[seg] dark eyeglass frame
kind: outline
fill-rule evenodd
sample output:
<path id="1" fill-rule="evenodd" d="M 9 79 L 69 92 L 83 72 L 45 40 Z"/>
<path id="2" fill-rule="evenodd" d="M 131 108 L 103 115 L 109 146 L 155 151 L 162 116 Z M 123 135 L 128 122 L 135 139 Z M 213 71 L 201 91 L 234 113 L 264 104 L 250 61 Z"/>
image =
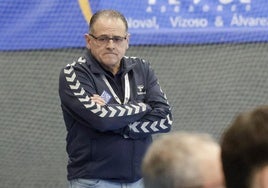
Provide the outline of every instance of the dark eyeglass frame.
<path id="1" fill-rule="evenodd" d="M 112 42 L 116 44 L 121 44 L 123 41 L 127 39 L 127 34 L 125 37 L 117 36 L 110 37 L 106 35 L 102 35 L 97 37 L 90 33 L 89 32 L 89 36 L 93 37 L 97 42 L 98 43 L 101 45 L 107 44 L 110 40 L 114 41 Z"/>

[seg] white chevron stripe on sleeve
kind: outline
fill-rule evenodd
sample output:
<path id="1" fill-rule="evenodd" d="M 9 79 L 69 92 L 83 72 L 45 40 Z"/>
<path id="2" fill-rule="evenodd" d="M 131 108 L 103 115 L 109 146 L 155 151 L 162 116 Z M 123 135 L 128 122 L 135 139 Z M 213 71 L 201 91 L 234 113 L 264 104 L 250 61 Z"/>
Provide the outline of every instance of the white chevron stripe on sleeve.
<path id="1" fill-rule="evenodd" d="M 74 92 L 74 95 L 79 96 L 81 96 L 85 94 L 85 91 L 82 87 L 80 92 Z"/>
<path id="2" fill-rule="evenodd" d="M 161 119 L 160 123 L 160 127 L 163 129 L 169 128 L 164 124 L 166 120 L 167 119 Z"/>
<path id="3" fill-rule="evenodd" d="M 157 121 L 153 122 L 150 128 L 155 132 L 160 131 L 158 130 L 160 129 L 156 128 L 157 122 L 155 122 Z"/>
<path id="4" fill-rule="evenodd" d="M 78 63 L 86 63 L 86 59 L 82 57 L 79 57 L 78 61 L 77 59 Z"/>
<path id="5" fill-rule="evenodd" d="M 133 104 L 130 105 L 135 109 L 135 114 L 139 112 L 139 109 L 140 107 Z"/>
<path id="6" fill-rule="evenodd" d="M 102 107 L 98 104 L 96 102 L 94 107 L 96 107 L 91 109 L 91 110 L 93 113 L 97 113 L 101 111 L 102 109 L 101 110 Z"/>
<path id="7" fill-rule="evenodd" d="M 102 108 L 102 113 L 98 116 L 102 117 L 106 117 L 104 116 L 109 112 L 104 108 Z"/>
<path id="8" fill-rule="evenodd" d="M 148 133 L 150 131 L 145 127 L 150 123 L 148 122 L 144 122 L 141 127 L 142 131 L 146 133 Z"/>
<path id="9" fill-rule="evenodd" d="M 73 82 L 76 77 L 76 74 L 74 72 L 71 77 L 66 77 L 66 80 L 69 82 Z"/>
<path id="10" fill-rule="evenodd" d="M 123 116 L 126 111 L 126 109 L 121 107 L 122 106 L 117 106 L 117 107 L 120 111 L 121 112 L 117 115 L 119 116 Z"/>
<path id="11" fill-rule="evenodd" d="M 131 114 L 133 110 L 132 108 L 127 105 L 126 104 L 126 108 L 128 111 L 127 115 L 131 115 Z"/>
<path id="12" fill-rule="evenodd" d="M 146 105 L 143 103 L 138 103 L 141 107 L 143 112 L 144 111 L 146 110 Z"/>
<path id="13" fill-rule="evenodd" d="M 70 74 L 73 70 L 72 66 L 71 68 L 67 69 L 64 69 L 64 73 L 66 74 Z"/>
<path id="14" fill-rule="evenodd" d="M 135 122 L 129 125 L 130 129 L 134 131 L 134 132 L 138 132 L 140 131 L 136 128 L 139 123 L 140 125 L 140 122 Z"/>
<path id="15" fill-rule="evenodd" d="M 87 96 L 83 98 L 81 97 L 82 98 L 78 98 L 80 102 L 89 102 L 90 100 L 91 99 Z"/>
<path id="16" fill-rule="evenodd" d="M 109 117 L 113 117 L 116 113 L 116 109 L 112 108 L 114 107 L 109 106 L 108 108 L 111 112 L 109 115 Z"/>
<path id="17" fill-rule="evenodd" d="M 77 90 L 80 86 L 80 82 L 77 80 L 75 85 L 70 85 L 70 88 L 73 89 Z"/>
<path id="18" fill-rule="evenodd" d="M 76 61 L 72 61 L 74 62 L 70 65 L 73 66 L 76 64 Z"/>
<path id="19" fill-rule="evenodd" d="M 171 125 L 173 122 L 170 118 L 170 115 L 167 115 L 167 119 L 169 124 Z"/>
<path id="20" fill-rule="evenodd" d="M 83 105 L 87 108 L 92 108 L 95 104 L 96 103 L 92 102 L 89 104 L 85 104 Z"/>

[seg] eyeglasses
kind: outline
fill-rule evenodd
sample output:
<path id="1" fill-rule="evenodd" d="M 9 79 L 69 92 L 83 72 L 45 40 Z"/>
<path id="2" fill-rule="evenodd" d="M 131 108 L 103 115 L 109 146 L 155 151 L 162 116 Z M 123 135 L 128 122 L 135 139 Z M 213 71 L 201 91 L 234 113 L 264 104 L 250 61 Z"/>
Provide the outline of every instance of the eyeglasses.
<path id="1" fill-rule="evenodd" d="M 123 41 L 127 39 L 127 36 L 123 37 L 119 36 L 116 36 L 110 37 L 106 35 L 102 35 L 98 37 L 97 37 L 92 34 L 88 34 L 96 40 L 97 44 L 101 45 L 105 45 L 106 44 L 111 40 L 116 44 L 119 45 L 123 43 Z"/>

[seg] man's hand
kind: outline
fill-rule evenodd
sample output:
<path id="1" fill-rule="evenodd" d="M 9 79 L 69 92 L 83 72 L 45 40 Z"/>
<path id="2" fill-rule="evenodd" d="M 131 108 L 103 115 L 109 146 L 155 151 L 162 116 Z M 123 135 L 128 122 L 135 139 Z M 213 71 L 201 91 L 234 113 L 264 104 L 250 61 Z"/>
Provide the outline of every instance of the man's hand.
<path id="1" fill-rule="evenodd" d="M 100 96 L 96 94 L 93 94 L 93 96 L 91 98 L 92 101 L 102 106 L 104 106 L 106 103 L 104 99 Z"/>

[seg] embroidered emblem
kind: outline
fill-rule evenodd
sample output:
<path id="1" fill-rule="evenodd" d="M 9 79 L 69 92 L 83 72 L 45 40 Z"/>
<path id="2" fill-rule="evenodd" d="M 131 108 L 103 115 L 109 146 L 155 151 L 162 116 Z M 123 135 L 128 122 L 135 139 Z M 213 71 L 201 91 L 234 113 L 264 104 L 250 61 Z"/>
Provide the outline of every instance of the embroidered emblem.
<path id="1" fill-rule="evenodd" d="M 107 103 L 110 101 L 111 97 L 111 95 L 107 92 L 104 90 L 102 94 L 101 95 L 101 96 L 105 101 Z"/>
<path id="2" fill-rule="evenodd" d="M 140 95 L 146 94 L 146 92 L 144 88 L 144 85 L 138 85 L 137 88 L 137 94 Z"/>

